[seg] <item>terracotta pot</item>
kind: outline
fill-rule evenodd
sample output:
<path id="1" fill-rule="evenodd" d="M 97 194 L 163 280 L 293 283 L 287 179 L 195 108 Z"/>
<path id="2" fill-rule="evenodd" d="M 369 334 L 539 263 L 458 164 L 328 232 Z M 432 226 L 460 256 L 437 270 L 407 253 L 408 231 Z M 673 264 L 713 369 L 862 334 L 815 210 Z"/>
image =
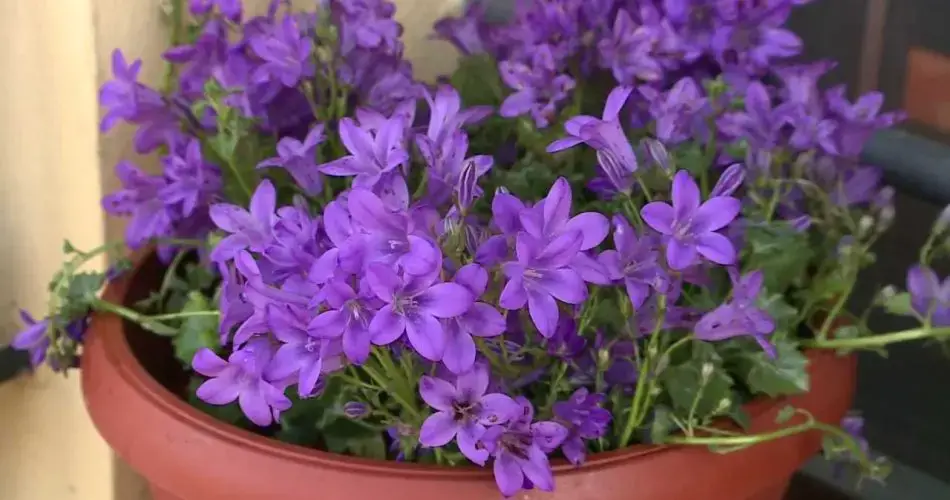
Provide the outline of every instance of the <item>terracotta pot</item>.
<path id="1" fill-rule="evenodd" d="M 120 456 L 149 481 L 157 500 L 304 500 L 358 500 L 380 498 L 391 500 L 479 500 L 500 498 L 490 468 L 446 468 L 353 458 L 289 445 L 219 422 L 189 406 L 171 388 L 182 388 L 185 377 L 166 340 L 138 330 L 112 315 L 99 315 L 91 325 L 82 362 L 82 384 L 88 409 L 98 430 Z M 555 463 L 557 492 L 551 495 L 535 491 L 519 493 L 519 499 L 609 500 L 634 499 L 665 500 L 781 500 L 791 475 L 820 449 L 820 434 L 812 433 L 778 440 L 721 456 L 697 447 L 636 446 L 619 451 L 591 456 L 584 466 L 576 468 L 564 462 Z M 855 383 L 855 359 L 825 352 L 809 354 L 813 392 L 784 400 L 760 400 L 747 406 L 756 433 L 776 428 L 775 415 L 788 403 L 809 410 L 822 422 L 837 423 L 850 407 Z M 153 258 L 148 258 L 132 273 L 106 290 L 108 299 L 130 303 L 145 296 L 159 281 L 162 266 Z"/>

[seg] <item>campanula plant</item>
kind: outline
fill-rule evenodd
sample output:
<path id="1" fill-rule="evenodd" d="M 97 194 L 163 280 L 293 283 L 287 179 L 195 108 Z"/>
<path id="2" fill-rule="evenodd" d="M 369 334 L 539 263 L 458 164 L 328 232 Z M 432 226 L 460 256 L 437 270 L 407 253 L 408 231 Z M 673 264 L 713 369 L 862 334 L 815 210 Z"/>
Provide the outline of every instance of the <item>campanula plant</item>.
<path id="1" fill-rule="evenodd" d="M 549 460 L 560 456 L 579 466 L 590 455 L 645 442 L 737 449 L 801 432 L 822 431 L 828 455 L 879 479 L 887 465 L 869 454 L 857 416 L 838 427 L 819 422 L 803 409 L 789 408 L 781 430 L 757 435 L 716 427 L 723 420 L 746 423 L 742 405 L 754 398 L 799 394 L 822 382 L 808 378 L 806 349 L 878 349 L 894 342 L 950 337 L 950 286 L 930 266 L 950 250 L 947 216 L 941 217 L 907 278 L 906 293 L 887 287 L 873 305 L 920 321 L 915 329 L 878 335 L 845 309 L 860 270 L 873 260 L 872 245 L 894 220 L 893 190 L 881 185 L 880 171 L 857 160 L 870 134 L 901 119 L 897 113 L 883 113 L 877 92 L 849 100 L 843 87 L 822 91 L 817 82 L 833 63 L 790 65 L 803 43 L 783 25 L 798 0 L 516 0 L 511 18 L 494 21 L 476 1 L 460 16 L 438 22 L 435 35 L 456 45 L 462 56 L 457 72 L 436 84 L 417 82 L 404 55 L 393 4 L 383 0 L 327 0 L 303 12 L 276 0 L 264 16 L 249 17 L 238 0 L 171 1 L 172 38 L 163 88 L 152 88 L 138 80 L 142 62 L 113 53 L 113 78 L 102 87 L 103 133 L 122 123 L 134 126 L 136 151 L 160 156 L 161 172 L 149 173 L 124 160 L 115 169 L 123 187 L 102 201 L 106 213 L 128 219 L 125 241 L 84 252 L 66 243 L 66 264 L 51 282 L 49 308 L 35 320 L 29 314 L 13 345 L 59 371 L 77 366 L 89 313 L 116 314 L 170 340 L 192 380 L 190 401 L 219 418 L 288 442 L 383 460 L 491 467 L 502 494 L 557 488 Z M 153 248 L 167 265 L 167 276 L 149 298 L 131 308 L 99 298 L 98 289 L 130 268 L 125 249 Z M 106 273 L 83 271 L 84 263 L 106 252 L 118 263 Z"/>

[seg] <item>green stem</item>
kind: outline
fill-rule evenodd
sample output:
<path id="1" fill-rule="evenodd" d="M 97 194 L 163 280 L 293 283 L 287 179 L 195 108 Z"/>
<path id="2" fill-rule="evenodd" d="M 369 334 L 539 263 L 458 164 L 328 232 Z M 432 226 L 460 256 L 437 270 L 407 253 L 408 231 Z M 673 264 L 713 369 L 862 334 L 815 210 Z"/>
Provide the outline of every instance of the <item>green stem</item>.
<path id="1" fill-rule="evenodd" d="M 564 362 L 561 362 L 550 387 L 546 402 L 543 408 L 546 411 L 553 407 L 553 405 L 556 400 L 559 391 L 558 390 L 560 384 L 568 369 L 568 364 Z"/>
<path id="2" fill-rule="evenodd" d="M 388 350 L 380 349 L 373 349 L 374 354 L 385 374 L 390 377 L 389 381 L 384 377 L 366 364 L 363 367 L 374 381 L 381 386 L 391 388 L 390 394 L 397 400 L 412 417 L 418 420 L 419 414 L 415 404 L 415 397 L 412 388 L 412 382 L 404 379 L 402 370 L 396 367 L 391 358 Z"/>
<path id="3" fill-rule="evenodd" d="M 91 304 L 92 308 L 98 311 L 107 312 L 133 322 L 148 330 L 160 335 L 174 335 L 178 333 L 178 329 L 163 323 L 167 321 L 184 319 L 194 317 L 220 317 L 220 312 L 216 310 L 198 311 L 190 311 L 175 313 L 156 315 L 144 315 L 134 310 L 102 299 L 95 299 Z"/>
<path id="4" fill-rule="evenodd" d="M 817 335 L 817 338 L 822 340 L 826 339 L 835 320 L 840 313 L 851 294 L 856 280 L 851 279 L 843 293 L 841 293 L 831 310 L 824 320 L 820 329 Z"/>
<path id="5" fill-rule="evenodd" d="M 633 404 L 620 440 L 619 445 L 622 448 L 627 446 L 635 429 L 641 424 L 646 412 L 646 403 L 653 384 L 655 383 L 649 375 L 652 361 L 649 356 L 650 348 L 648 348 L 647 353 L 640 365 L 638 378 L 634 396 Z M 662 328 L 666 310 L 666 296 L 661 294 L 658 299 L 656 322 L 649 343 L 651 347 L 655 346 Z M 651 387 L 647 387 L 648 382 Z"/>
<path id="6" fill-rule="evenodd" d="M 848 349 L 877 348 L 896 343 L 924 340 L 930 338 L 937 338 L 950 337 L 950 326 L 940 328 L 917 328 L 884 334 L 856 338 L 834 339 L 824 339 L 818 338 L 801 341 L 803 347 L 815 349 Z"/>
<path id="7" fill-rule="evenodd" d="M 305 80 L 302 85 L 303 87 L 303 94 L 304 94 L 312 113 L 314 114 L 315 119 L 319 120 L 321 118 L 320 113 L 319 107 L 316 102 L 314 96 L 314 88 L 311 82 Z"/>

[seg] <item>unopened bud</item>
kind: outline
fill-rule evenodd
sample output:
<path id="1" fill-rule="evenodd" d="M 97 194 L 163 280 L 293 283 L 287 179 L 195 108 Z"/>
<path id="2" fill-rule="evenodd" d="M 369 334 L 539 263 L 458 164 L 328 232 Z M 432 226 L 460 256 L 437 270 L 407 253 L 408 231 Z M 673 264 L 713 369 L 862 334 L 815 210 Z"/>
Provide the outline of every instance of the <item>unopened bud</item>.
<path id="1" fill-rule="evenodd" d="M 367 405 L 363 403 L 355 401 L 349 401 L 343 405 L 343 414 L 348 418 L 356 420 L 364 418 L 369 414 L 369 409 Z"/>
<path id="2" fill-rule="evenodd" d="M 889 228 L 893 222 L 895 215 L 895 208 L 891 205 L 885 205 L 881 210 L 878 216 L 878 223 L 876 228 L 878 232 L 882 232 Z"/>
<path id="3" fill-rule="evenodd" d="M 611 354 L 609 349 L 604 348 L 597 350 L 597 364 L 599 368 L 605 369 L 610 365 L 611 359 Z"/>
<path id="4" fill-rule="evenodd" d="M 947 205 L 941 212 L 935 222 L 933 227 L 933 231 L 938 234 L 945 232 L 950 226 L 950 205 Z"/>
<path id="5" fill-rule="evenodd" d="M 719 403 L 716 411 L 718 412 L 722 412 L 727 410 L 731 407 L 732 403 L 731 399 L 727 398 L 723 398 Z"/>
<path id="6" fill-rule="evenodd" d="M 741 164 L 735 163 L 725 169 L 710 193 L 709 197 L 724 196 L 730 196 L 743 184 L 745 177 L 745 169 Z"/>
<path id="7" fill-rule="evenodd" d="M 648 155 L 652 161 L 665 171 L 670 172 L 670 156 L 668 151 L 662 143 L 655 139 L 648 138 L 643 140 L 643 143 Z"/>
<path id="8" fill-rule="evenodd" d="M 701 368 L 701 377 L 704 384 L 708 382 L 713 373 L 715 368 L 713 364 L 709 362 L 704 362 Z"/>
<path id="9" fill-rule="evenodd" d="M 868 235 L 875 226 L 875 222 L 874 218 L 869 215 L 864 215 L 859 219 L 858 226 L 858 236 L 864 236 Z"/>

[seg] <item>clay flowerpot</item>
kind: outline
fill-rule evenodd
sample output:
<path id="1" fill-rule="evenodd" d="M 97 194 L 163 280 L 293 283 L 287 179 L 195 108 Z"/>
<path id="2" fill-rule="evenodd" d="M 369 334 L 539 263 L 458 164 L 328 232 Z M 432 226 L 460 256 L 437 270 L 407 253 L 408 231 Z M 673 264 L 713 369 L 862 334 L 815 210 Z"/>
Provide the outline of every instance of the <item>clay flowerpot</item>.
<path id="1" fill-rule="evenodd" d="M 82 361 L 82 385 L 89 412 L 97 428 L 117 453 L 150 482 L 156 500 L 359 500 L 381 498 L 392 500 L 479 500 L 500 498 L 490 468 L 448 468 L 354 458 L 285 444 L 220 422 L 188 405 L 179 395 L 185 379 L 166 339 L 135 329 L 113 315 L 98 315 L 91 324 Z M 518 493 L 518 499 L 611 500 L 641 499 L 658 500 L 781 500 L 791 475 L 819 450 L 821 437 L 817 432 L 784 438 L 721 456 L 699 447 L 634 446 L 623 450 L 590 456 L 586 464 L 576 468 L 565 462 L 556 462 L 556 493 L 533 491 Z M 761 400 L 748 405 L 753 433 L 776 429 L 775 416 L 787 403 L 809 410 L 818 420 L 836 424 L 850 407 L 855 381 L 855 359 L 825 352 L 809 354 L 812 392 L 785 400 Z M 161 264 L 149 257 L 123 279 L 110 286 L 107 299 L 131 303 L 146 296 L 160 282 Z"/>

